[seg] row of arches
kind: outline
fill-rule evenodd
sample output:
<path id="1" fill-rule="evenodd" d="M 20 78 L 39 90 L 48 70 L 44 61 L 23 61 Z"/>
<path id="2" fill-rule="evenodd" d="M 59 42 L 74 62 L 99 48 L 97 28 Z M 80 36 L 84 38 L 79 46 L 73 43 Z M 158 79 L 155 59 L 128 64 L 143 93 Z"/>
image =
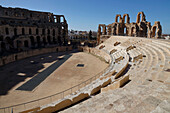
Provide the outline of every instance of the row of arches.
<path id="1" fill-rule="evenodd" d="M 0 52 L 14 49 L 25 48 L 36 48 L 43 47 L 47 45 L 51 45 L 55 44 L 60 45 L 61 41 L 62 41 L 60 36 L 56 37 L 53 37 L 49 36 L 45 37 L 35 36 L 37 37 L 32 36 L 25 38 L 20 38 L 13 40 L 9 37 L 7 37 L 4 39 L 1 35 L 0 38 Z"/>
<path id="2" fill-rule="evenodd" d="M 34 30 L 36 30 L 35 34 L 38 35 L 40 35 L 40 31 L 41 31 L 41 35 L 46 35 L 46 34 L 55 36 L 56 34 L 56 30 L 54 29 L 41 29 L 37 28 Z M 19 30 L 16 28 L 14 28 L 13 31 L 14 36 L 19 35 L 25 35 L 26 33 L 27 28 L 26 30 L 26 28 L 21 28 L 21 32 L 21 33 L 18 32 L 20 29 Z M 33 34 L 33 31 L 30 27 L 28 30 L 28 34 L 31 35 Z M 6 35 L 9 35 L 9 28 L 7 27 L 6 26 L 5 31 Z"/>
<path id="3" fill-rule="evenodd" d="M 130 23 L 130 19 L 129 14 L 124 14 L 123 17 L 123 19 L 119 13 L 117 16 L 116 14 L 115 21 L 117 23 Z M 141 22 L 146 21 L 145 16 L 146 15 L 142 12 L 140 12 L 137 14 L 137 18 L 136 23 L 140 23 Z M 126 20 L 126 21 L 125 22 L 125 20 Z"/>
<path id="4" fill-rule="evenodd" d="M 130 18 L 128 14 L 125 14 L 123 15 L 123 19 L 119 13 L 118 15 L 117 14 L 115 20 L 116 23 L 125 23 L 125 20 L 126 20 L 126 23 L 130 23 Z M 119 19 L 118 18 L 119 18 Z M 118 21 L 119 20 L 119 21 Z"/>

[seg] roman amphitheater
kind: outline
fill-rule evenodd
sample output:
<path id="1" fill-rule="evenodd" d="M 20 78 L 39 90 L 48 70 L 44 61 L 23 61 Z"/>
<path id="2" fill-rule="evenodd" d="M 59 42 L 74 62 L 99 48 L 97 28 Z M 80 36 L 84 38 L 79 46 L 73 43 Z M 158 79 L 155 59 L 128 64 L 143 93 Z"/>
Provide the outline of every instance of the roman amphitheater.
<path id="1" fill-rule="evenodd" d="M 116 22 L 108 25 L 100 24 L 98 28 L 98 38 L 96 47 L 79 46 L 78 49 L 73 49 L 71 44 L 66 44 L 68 30 L 66 20 L 61 23 L 59 18 L 65 16 L 55 15 L 58 19 L 51 18 L 52 13 L 48 13 L 34 12 L 26 10 L 14 8 L 14 12 L 17 10 L 27 11 L 20 16 L 26 16 L 31 25 L 25 24 L 24 28 L 19 24 L 14 25 L 1 23 L 1 47 L 2 55 L 0 59 L 0 113 L 49 113 L 53 112 L 70 113 L 95 113 L 125 113 L 123 112 L 136 113 L 140 112 L 143 113 L 147 112 L 156 113 L 170 113 L 170 40 L 165 40 L 160 38 L 162 31 L 162 27 L 158 21 L 151 27 L 151 23 L 146 21 L 144 13 L 140 12 L 137 16 L 137 23 L 130 23 L 129 16 L 127 16 L 127 21 L 125 24 L 125 15 L 122 20 L 120 15 L 116 17 Z M 11 18 L 17 18 L 16 21 L 25 21 L 26 17 L 18 17 L 18 13 L 16 17 Z M 31 22 L 35 22 L 41 20 L 42 13 L 46 17 L 36 25 L 31 24 Z M 7 15 L 4 17 L 0 17 L 3 22 L 8 15 L 7 8 L 2 14 Z M 11 54 L 6 54 L 16 49 L 18 51 Z M 16 27 L 19 29 L 15 37 L 11 36 L 16 34 Z M 33 27 L 32 32 L 28 33 L 31 26 Z M 46 24 L 50 25 L 50 29 L 45 27 Z M 55 31 L 54 35 L 47 31 L 52 31 Z M 117 21 L 117 17 L 120 17 L 120 22 Z M 140 15 L 142 15 L 141 22 L 140 19 Z M 10 20 L 9 17 L 5 21 Z M 8 32 L 8 28 L 12 29 Z M 11 39 L 10 44 L 8 39 Z"/>

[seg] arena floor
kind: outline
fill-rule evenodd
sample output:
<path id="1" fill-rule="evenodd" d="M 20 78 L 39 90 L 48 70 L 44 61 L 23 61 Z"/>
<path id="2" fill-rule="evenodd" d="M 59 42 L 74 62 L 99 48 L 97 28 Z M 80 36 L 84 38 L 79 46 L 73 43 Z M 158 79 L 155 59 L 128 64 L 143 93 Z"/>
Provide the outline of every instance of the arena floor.
<path id="1" fill-rule="evenodd" d="M 0 107 L 4 107 L 22 103 L 34 100 L 48 96 L 67 89 L 84 81 L 95 75 L 104 69 L 108 66 L 108 64 L 92 55 L 87 53 L 81 52 L 77 52 L 79 53 L 73 52 L 75 53 L 53 53 L 36 56 L 25 59 L 8 64 L 2 67 L 0 67 Z M 77 67 L 77 64 L 84 64 L 84 66 Z M 61 62 L 62 59 L 66 59 L 65 60 Z M 58 65 L 57 62 L 60 62 Z M 46 75 L 49 74 L 49 76 Z"/>

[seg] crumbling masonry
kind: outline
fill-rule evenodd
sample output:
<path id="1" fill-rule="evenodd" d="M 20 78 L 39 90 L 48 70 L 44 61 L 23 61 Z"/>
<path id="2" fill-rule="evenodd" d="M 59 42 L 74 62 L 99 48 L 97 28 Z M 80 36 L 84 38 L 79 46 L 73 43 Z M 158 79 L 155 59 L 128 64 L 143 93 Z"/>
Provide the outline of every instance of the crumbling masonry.
<path id="1" fill-rule="evenodd" d="M 145 17 L 146 17 L 144 13 L 143 12 L 139 12 L 137 15 L 137 18 L 136 23 L 132 22 L 131 24 L 130 22 L 130 18 L 128 14 L 124 14 L 122 19 L 121 14 L 116 15 L 115 22 L 111 24 L 107 25 L 103 24 L 99 24 L 98 28 L 97 39 L 97 43 L 99 44 L 101 43 L 101 39 L 104 38 L 111 36 L 109 35 L 130 36 L 139 37 L 156 38 L 161 38 L 162 28 L 159 21 L 156 21 L 152 27 L 151 24 L 151 23 L 146 21 Z M 125 20 L 126 18 L 126 22 Z"/>
<path id="2" fill-rule="evenodd" d="M 67 42 L 68 36 L 68 25 L 64 15 L 54 15 L 53 13 L 45 12 L 33 11 L 25 9 L 17 8 L 7 8 L 0 6 L 0 53 L 15 51 L 26 50 L 32 48 L 37 48 L 49 46 L 63 45 Z"/>

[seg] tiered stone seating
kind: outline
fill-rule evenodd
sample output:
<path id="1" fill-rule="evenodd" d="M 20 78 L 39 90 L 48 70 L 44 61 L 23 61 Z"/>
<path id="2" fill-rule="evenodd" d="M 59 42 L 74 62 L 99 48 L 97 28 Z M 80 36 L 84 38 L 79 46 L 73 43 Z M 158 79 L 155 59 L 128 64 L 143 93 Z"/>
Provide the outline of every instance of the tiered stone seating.
<path id="1" fill-rule="evenodd" d="M 63 111 L 66 112 L 83 112 L 84 109 L 88 112 L 145 112 L 151 112 L 155 113 L 160 112 L 170 112 L 169 108 L 170 104 L 169 100 L 170 98 L 168 94 L 170 87 L 169 85 L 170 81 L 170 41 L 166 42 L 162 40 L 157 40 L 141 38 L 135 38 L 127 37 L 123 38 L 119 36 L 121 44 L 118 45 L 119 49 L 115 47 L 107 46 L 113 42 L 117 41 L 117 39 L 114 41 L 114 38 L 118 38 L 118 37 L 114 37 L 107 40 L 106 49 L 111 51 L 113 49 L 117 49 L 119 52 L 122 48 L 124 50 L 132 45 L 137 47 L 127 51 L 129 56 L 133 59 L 137 56 L 142 54 L 142 59 L 139 59 L 134 62 L 130 61 L 129 63 L 131 66 L 127 71 L 125 75 L 116 79 L 113 83 L 108 85 L 106 88 L 102 88 L 103 93 L 96 96 L 84 103 L 73 108 Z M 121 56 L 125 57 L 119 61 L 120 62 L 115 63 L 113 70 L 116 72 L 118 72 L 126 58 L 123 52 L 118 54 L 116 52 L 111 54 L 114 60 L 114 61 Z M 125 78 L 128 74 L 131 81 L 126 85 L 122 88 L 116 89 L 119 87 L 118 82 L 116 85 L 116 81 L 124 77 Z M 121 40 L 126 39 L 123 41 Z"/>
<path id="2" fill-rule="evenodd" d="M 168 106 L 170 104 L 169 100 L 170 98 L 169 93 L 170 85 L 169 87 L 170 79 L 170 48 L 169 46 L 170 42 L 166 42 L 162 40 L 161 41 L 152 39 L 140 38 L 133 37 L 113 36 L 108 39 L 100 45 L 95 48 L 102 53 L 108 54 L 104 55 L 99 54 L 97 55 L 104 57 L 109 55 L 111 60 L 107 72 L 100 76 L 100 78 L 94 81 L 81 89 L 72 95 L 68 96 L 64 100 L 56 102 L 55 106 L 59 105 L 60 103 L 65 101 L 69 101 L 70 105 L 80 101 L 85 98 L 91 96 L 91 98 L 82 103 L 68 109 L 62 112 L 76 113 L 74 112 L 135 112 L 156 112 L 159 110 L 158 107 L 163 108 L 162 106 L 166 104 L 167 106 L 164 106 L 165 110 L 169 109 Z M 51 108 L 51 105 L 41 107 L 39 111 L 43 111 L 43 109 Z M 92 95 L 97 92 L 101 92 L 99 91 L 103 92 L 95 96 Z M 114 46 L 115 42 L 120 42 L 118 45 Z M 104 45 L 104 47 L 100 46 Z M 128 59 L 133 58 L 130 60 Z"/>

